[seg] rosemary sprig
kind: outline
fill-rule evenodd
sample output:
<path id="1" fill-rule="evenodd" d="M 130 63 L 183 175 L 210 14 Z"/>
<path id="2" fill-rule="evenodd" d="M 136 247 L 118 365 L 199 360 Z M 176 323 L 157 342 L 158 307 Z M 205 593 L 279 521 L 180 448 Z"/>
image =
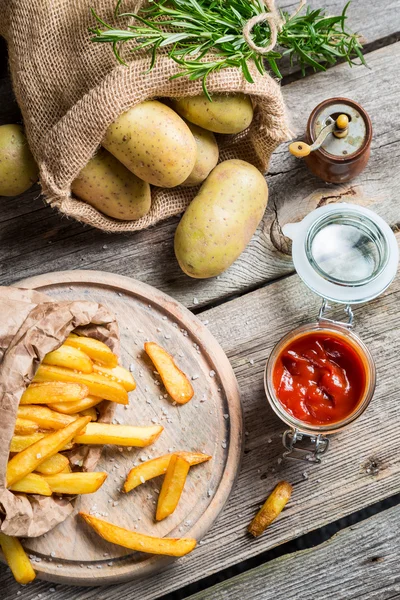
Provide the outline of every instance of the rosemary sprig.
<path id="1" fill-rule="evenodd" d="M 277 46 L 279 51 L 274 50 L 263 55 L 250 48 L 243 35 L 243 28 L 249 19 L 266 11 L 266 7 L 262 0 L 150 0 L 149 5 L 138 13 L 120 12 L 122 0 L 118 0 L 115 9 L 115 19 L 134 18 L 134 23 L 126 25 L 124 29 L 116 29 L 106 23 L 92 8 L 92 12 L 99 25 L 90 29 L 92 42 L 111 43 L 116 57 L 120 63 L 125 64 L 120 54 L 120 47 L 129 41 L 134 41 L 131 52 L 148 49 L 150 54 L 149 71 L 153 68 L 160 50 L 165 49 L 169 57 L 183 68 L 172 78 L 187 77 L 191 80 L 202 80 L 204 91 L 211 101 L 207 88 L 207 78 L 210 73 L 229 67 L 237 67 L 241 69 L 246 80 L 253 84 L 249 64 L 252 60 L 260 73 L 265 74 L 264 58 L 268 62 L 271 69 L 278 78 L 282 77 L 277 63 L 284 55 L 288 55 L 291 64 L 298 64 L 303 74 L 308 66 L 322 71 L 339 60 L 346 60 L 351 66 L 357 58 L 365 65 L 359 36 L 346 30 L 346 12 L 350 2 L 345 5 L 341 15 L 327 17 L 322 9 L 312 10 L 308 8 L 305 15 L 295 14 L 291 16 L 286 12 L 281 13 L 282 25 L 278 34 Z M 251 36 L 255 44 L 262 48 L 269 44 L 271 32 L 268 21 L 254 25 Z"/>

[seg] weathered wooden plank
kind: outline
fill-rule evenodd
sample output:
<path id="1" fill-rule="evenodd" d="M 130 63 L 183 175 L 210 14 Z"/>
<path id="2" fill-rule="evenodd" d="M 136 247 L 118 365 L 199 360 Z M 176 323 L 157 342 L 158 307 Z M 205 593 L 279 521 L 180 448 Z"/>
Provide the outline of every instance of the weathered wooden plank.
<path id="1" fill-rule="evenodd" d="M 398 308 L 400 300 L 400 280 L 399 276 L 381 298 L 355 309 L 356 330 L 369 347 L 376 361 L 378 376 L 376 395 L 366 413 L 348 429 L 334 436 L 328 454 L 319 466 L 281 460 L 281 435 L 285 427 L 268 406 L 263 389 L 263 373 L 265 361 L 276 342 L 293 327 L 316 319 L 320 301 L 294 275 L 203 313 L 202 317 L 228 354 L 239 382 L 247 432 L 245 454 L 237 485 L 225 509 L 212 529 L 195 552 L 158 574 L 157 578 L 137 580 L 134 586 L 128 584 L 102 590 L 88 590 L 57 587 L 53 600 L 67 600 L 72 596 L 77 600 L 116 600 L 124 595 L 149 600 L 190 583 L 333 521 L 398 492 L 398 478 L 400 470 L 400 451 L 398 403 L 398 382 L 395 376 L 399 368 Z M 250 539 L 245 528 L 260 505 L 279 479 L 287 479 L 295 486 L 292 499 L 279 520 L 273 523 L 266 534 L 257 539 Z M 33 593 L 49 590 L 50 584 L 39 583 L 22 591 L 21 600 L 32 600 Z M 10 579 L 5 576 L 6 588 L 10 594 L 16 589 Z M 373 461 L 375 469 L 368 468 Z"/>
<path id="2" fill-rule="evenodd" d="M 323 544 L 314 548 L 284 556 L 189 597 L 189 600 L 224 600 L 245 597 L 255 600 L 284 600 L 298 598 L 307 598 L 323 600 L 350 600 L 354 599 L 373 600 L 392 600 L 400 598 L 400 577 L 398 566 L 400 555 L 398 540 L 400 533 L 400 507 L 396 506 L 347 529 L 340 532 Z"/>
<path id="3" fill-rule="evenodd" d="M 311 109 L 321 100 L 334 94 L 351 97 L 362 103 L 373 117 L 374 131 L 372 156 L 366 171 L 353 182 L 341 188 L 324 184 L 309 174 L 304 165 L 288 154 L 286 145 L 282 145 L 273 157 L 268 181 L 270 189 L 270 202 L 264 220 L 241 258 L 225 273 L 216 279 L 201 281 L 191 280 L 180 271 L 173 253 L 173 236 L 178 219 L 172 219 L 149 230 L 132 234 L 108 235 L 64 218 L 38 200 L 36 192 L 27 194 L 21 199 L 2 199 L 2 209 L 0 217 L 0 261 L 3 265 L 0 283 L 7 284 L 19 277 L 25 277 L 43 272 L 45 263 L 47 270 L 78 268 L 97 268 L 132 276 L 156 286 L 170 294 L 188 306 L 204 305 L 214 300 L 253 288 L 293 270 L 289 255 L 276 250 L 288 251 L 279 227 L 290 219 L 297 220 L 319 204 L 347 199 L 367 204 L 387 219 L 394 228 L 399 221 L 398 196 L 400 177 L 398 169 L 400 118 L 397 108 L 397 99 L 400 93 L 400 81 L 397 75 L 400 65 L 400 42 L 371 53 L 368 57 L 371 70 L 340 65 L 323 74 L 317 74 L 284 87 L 284 95 L 296 126 L 301 130 Z"/>

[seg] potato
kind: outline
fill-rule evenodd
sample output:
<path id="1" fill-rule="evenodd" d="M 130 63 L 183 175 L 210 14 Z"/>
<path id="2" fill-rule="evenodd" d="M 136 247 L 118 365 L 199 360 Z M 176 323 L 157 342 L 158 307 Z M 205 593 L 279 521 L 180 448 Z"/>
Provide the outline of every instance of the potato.
<path id="1" fill-rule="evenodd" d="M 197 158 L 193 169 L 188 178 L 184 181 L 183 186 L 195 186 L 200 184 L 206 179 L 210 172 L 217 164 L 219 156 L 219 149 L 215 137 L 213 133 L 189 122 L 188 125 L 193 135 L 197 145 Z"/>
<path id="2" fill-rule="evenodd" d="M 21 125 L 11 124 L 0 126 L 0 196 L 15 196 L 21 194 L 30 188 L 38 180 L 38 168 L 31 153 Z"/>
<path id="3" fill-rule="evenodd" d="M 253 118 L 253 109 L 251 101 L 249 97 L 243 94 L 228 95 L 214 94 L 211 103 L 205 95 L 183 98 L 175 100 L 171 103 L 175 111 L 183 117 L 192 123 L 210 131 L 223 134 L 234 134 L 240 132 L 248 128 Z"/>
<path id="4" fill-rule="evenodd" d="M 111 154 L 102 148 L 98 152 L 81 171 L 78 176 L 71 184 L 71 190 L 77 197 L 85 201 L 101 212 L 110 217 L 120 220 L 137 220 L 149 212 L 151 204 L 151 196 L 149 184 L 139 178 L 129 170 Z"/>
<path id="5" fill-rule="evenodd" d="M 219 275 L 235 261 L 247 245 L 255 231 L 264 213 L 268 198 L 268 187 L 263 175 L 252 165 L 244 161 L 234 159 L 221 162 L 211 173 L 186 211 L 177 228 L 175 236 L 175 252 L 179 265 L 186 274 L 195 278 L 205 278 Z"/>
<path id="6" fill-rule="evenodd" d="M 179 185 L 185 181 L 193 170 L 196 161 L 197 147 L 193 136 L 188 126 L 171 108 L 157 101 L 152 100 L 138 104 L 123 114 L 113 123 L 108 128 L 102 144 L 111 153 L 133 173 L 148 183 L 158 186 L 170 188 Z"/>

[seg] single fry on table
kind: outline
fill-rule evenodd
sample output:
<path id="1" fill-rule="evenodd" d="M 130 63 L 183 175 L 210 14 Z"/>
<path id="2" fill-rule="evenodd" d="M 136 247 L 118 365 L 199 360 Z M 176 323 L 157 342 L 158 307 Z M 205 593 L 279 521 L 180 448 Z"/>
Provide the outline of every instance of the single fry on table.
<path id="1" fill-rule="evenodd" d="M 261 535 L 264 531 L 278 516 L 280 514 L 292 495 L 292 485 L 285 481 L 281 481 L 276 486 L 264 504 L 253 519 L 248 527 L 248 531 L 255 537 Z"/>
<path id="2" fill-rule="evenodd" d="M 173 513 L 177 506 L 183 490 L 190 467 L 190 463 L 184 458 L 178 455 L 173 455 L 170 459 L 158 499 L 156 515 L 156 520 L 159 521 L 165 518 Z"/>
<path id="3" fill-rule="evenodd" d="M 185 404 L 193 397 L 194 393 L 193 387 L 185 374 L 180 370 L 166 350 L 154 342 L 146 342 L 144 347 L 147 354 L 153 363 L 161 378 L 168 393 L 173 400 L 179 404 Z"/>
<path id="4" fill-rule="evenodd" d="M 191 466 L 205 462 L 211 459 L 212 457 L 203 453 L 179 451 L 179 452 L 167 454 L 144 462 L 132 468 L 127 477 L 123 489 L 124 492 L 128 492 L 145 482 L 151 479 L 162 475 L 166 473 L 171 458 L 174 454 L 184 458 Z"/>
<path id="5" fill-rule="evenodd" d="M 163 430 L 162 425 L 142 426 L 117 425 L 102 423 L 89 423 L 86 428 L 84 433 L 80 434 L 75 437 L 74 441 L 79 444 L 98 445 L 111 444 L 130 447 L 132 446 L 143 447 L 150 445 L 159 437 Z"/>
<path id="6" fill-rule="evenodd" d="M 196 545 L 196 540 L 191 538 L 159 538 L 131 531 L 121 527 L 117 526 L 86 513 L 80 512 L 80 516 L 104 539 L 110 542 L 136 551 L 149 553 L 159 555 L 165 555 L 179 557 L 186 555 L 194 549 Z"/>
<path id="7" fill-rule="evenodd" d="M 66 402 L 67 403 L 79 401 L 88 396 L 89 391 L 86 385 L 76 383 L 54 382 L 43 382 L 41 383 L 31 383 L 22 395 L 20 402 L 20 405 L 45 404 L 62 403 Z"/>
<path id="8" fill-rule="evenodd" d="M 27 584 L 34 580 L 36 576 L 28 557 L 21 544 L 17 538 L 6 535 L 0 531 L 0 545 L 7 563 L 11 570 L 16 581 L 21 584 Z"/>

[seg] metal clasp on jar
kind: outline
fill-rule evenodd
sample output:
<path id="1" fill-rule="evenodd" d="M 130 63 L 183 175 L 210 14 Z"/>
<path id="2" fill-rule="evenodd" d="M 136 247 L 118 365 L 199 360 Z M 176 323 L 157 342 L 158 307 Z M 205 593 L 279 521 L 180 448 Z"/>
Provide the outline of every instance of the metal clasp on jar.
<path id="1" fill-rule="evenodd" d="M 317 463 L 321 463 L 321 456 L 328 450 L 329 444 L 329 439 L 321 434 L 316 435 L 312 435 L 302 432 L 297 429 L 289 429 L 284 432 L 282 442 L 286 450 L 282 455 L 286 458 L 308 462 Z M 299 446 L 295 447 L 296 443 L 306 441 L 306 447 Z"/>

